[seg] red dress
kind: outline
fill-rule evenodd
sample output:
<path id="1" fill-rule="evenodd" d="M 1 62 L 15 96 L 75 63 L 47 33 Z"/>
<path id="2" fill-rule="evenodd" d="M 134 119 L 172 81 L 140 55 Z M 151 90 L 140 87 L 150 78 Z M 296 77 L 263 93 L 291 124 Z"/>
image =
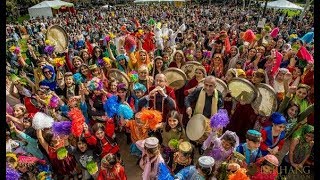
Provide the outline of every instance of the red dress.
<path id="1" fill-rule="evenodd" d="M 142 45 L 143 49 L 147 51 L 148 53 L 154 50 L 155 48 L 155 43 L 153 41 L 154 33 L 151 32 L 144 35 L 144 43 Z"/>
<path id="2" fill-rule="evenodd" d="M 127 180 L 127 178 L 125 172 L 124 167 L 122 166 L 118 163 L 111 169 L 101 169 L 98 176 L 97 180 Z"/>
<path id="3" fill-rule="evenodd" d="M 101 153 L 100 157 L 102 158 L 109 153 L 116 154 L 118 153 L 120 149 L 119 148 L 118 144 L 117 144 L 114 142 L 109 142 L 106 137 L 104 139 L 100 140 L 98 139 L 94 136 L 90 134 L 90 132 L 86 133 L 85 132 L 84 136 L 88 144 L 94 146 L 100 146 L 97 148 L 101 148 Z M 104 131 L 108 132 L 106 134 L 108 137 L 110 134 L 107 129 Z M 113 140 L 109 137 L 108 139 L 111 140 Z M 114 144 L 111 144 L 112 143 Z"/>
<path id="4" fill-rule="evenodd" d="M 75 159 L 69 152 L 67 156 L 67 157 L 61 160 L 58 159 L 56 150 L 49 146 L 48 147 L 48 155 L 54 172 L 60 175 L 71 175 L 76 172 L 76 171 L 77 164 Z"/>
<path id="5" fill-rule="evenodd" d="M 246 141 L 246 137 L 245 137 L 248 130 L 253 128 L 256 120 L 257 116 L 254 111 L 254 110 L 251 105 L 251 104 L 242 105 L 239 103 L 238 103 L 235 110 L 234 114 L 231 116 L 230 121 L 230 122 L 225 129 L 228 130 L 235 132 L 238 136 L 240 141 L 240 143 L 244 143 Z"/>

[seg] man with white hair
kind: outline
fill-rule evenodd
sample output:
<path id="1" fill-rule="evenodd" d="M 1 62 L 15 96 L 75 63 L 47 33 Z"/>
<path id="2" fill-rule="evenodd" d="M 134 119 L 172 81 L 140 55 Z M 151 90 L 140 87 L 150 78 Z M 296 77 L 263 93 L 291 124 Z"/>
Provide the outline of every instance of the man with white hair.
<path id="1" fill-rule="evenodd" d="M 160 73 L 155 76 L 155 86 L 150 87 L 149 90 L 149 94 L 140 99 L 138 105 L 139 103 L 139 110 L 146 106 L 162 112 L 163 120 L 164 121 L 166 120 L 166 116 L 170 110 L 172 110 L 176 109 L 176 100 L 175 94 L 173 89 L 167 86 L 167 79 L 165 75 Z"/>

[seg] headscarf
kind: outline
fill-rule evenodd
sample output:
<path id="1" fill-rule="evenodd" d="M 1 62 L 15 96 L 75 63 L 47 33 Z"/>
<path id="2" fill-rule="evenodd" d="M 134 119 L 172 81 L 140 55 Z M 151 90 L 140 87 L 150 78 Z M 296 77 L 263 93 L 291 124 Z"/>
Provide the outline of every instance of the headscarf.
<path id="1" fill-rule="evenodd" d="M 237 52 L 237 54 L 229 60 L 229 62 L 228 69 L 232 68 L 236 68 L 236 62 L 237 62 L 240 55 L 239 50 L 236 46 L 232 46 L 231 48 L 236 48 Z"/>
<path id="2" fill-rule="evenodd" d="M 42 72 L 44 75 L 44 70 L 47 69 L 51 72 L 52 72 L 52 76 L 51 79 L 47 79 L 46 76 L 44 76 L 45 78 L 43 81 L 47 83 L 51 83 L 55 81 L 56 75 L 54 68 L 51 66 L 47 65 L 42 68 Z"/>

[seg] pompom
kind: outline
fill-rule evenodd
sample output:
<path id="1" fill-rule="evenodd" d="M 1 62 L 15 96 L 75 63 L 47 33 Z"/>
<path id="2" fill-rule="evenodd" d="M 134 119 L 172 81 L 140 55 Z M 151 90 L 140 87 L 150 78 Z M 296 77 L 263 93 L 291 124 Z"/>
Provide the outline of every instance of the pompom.
<path id="1" fill-rule="evenodd" d="M 271 31 L 271 27 L 267 25 L 265 27 L 264 25 L 264 29 L 266 32 L 270 32 Z"/>
<path id="2" fill-rule="evenodd" d="M 129 35 L 128 34 L 125 38 L 124 45 L 124 49 L 128 52 L 134 52 L 137 46 L 137 44 L 133 36 Z"/>
<path id="3" fill-rule="evenodd" d="M 143 108 L 141 112 L 140 119 L 144 122 L 146 122 L 149 126 L 151 130 L 156 130 L 158 124 L 162 122 L 162 113 L 156 110 L 150 110 L 146 108 Z"/>
<path id="4" fill-rule="evenodd" d="M 176 139 L 171 139 L 168 143 L 168 145 L 169 147 L 174 149 L 178 149 L 179 141 Z"/>
<path id="5" fill-rule="evenodd" d="M 17 170 L 7 167 L 6 170 L 6 180 L 17 180 L 19 179 L 21 175 L 20 174 Z"/>
<path id="6" fill-rule="evenodd" d="M 222 128 L 227 126 L 228 123 L 229 125 L 229 118 L 227 110 L 223 109 L 219 109 L 217 113 L 212 116 L 210 120 L 210 127 L 213 128 L 218 128 L 216 129 Z"/>
<path id="7" fill-rule="evenodd" d="M 60 67 L 64 66 L 65 62 L 65 58 L 63 57 L 59 57 L 61 58 L 54 58 L 53 63 L 56 67 Z"/>
<path id="8" fill-rule="evenodd" d="M 110 66 L 111 63 L 110 58 L 107 57 L 103 57 L 103 60 L 105 64 L 109 64 Z"/>
<path id="9" fill-rule="evenodd" d="M 37 163 L 44 164 L 46 163 L 45 160 L 42 160 L 32 156 L 25 156 L 21 155 L 18 157 L 18 161 L 20 164 L 31 165 L 35 165 Z"/>
<path id="10" fill-rule="evenodd" d="M 80 73 L 75 73 L 73 76 L 74 82 L 78 85 L 84 82 L 84 79 Z"/>
<path id="11" fill-rule="evenodd" d="M 231 174 L 227 177 L 230 177 L 227 179 L 232 180 L 249 180 L 251 179 L 247 176 L 246 171 L 246 169 L 242 168 L 241 168 L 237 170 L 236 173 Z"/>
<path id="12" fill-rule="evenodd" d="M 160 163 L 159 165 L 159 169 L 158 180 L 174 180 L 173 175 L 172 177 L 171 173 L 165 163 Z"/>
<path id="13" fill-rule="evenodd" d="M 133 82 L 134 83 L 138 82 L 139 78 L 138 73 L 135 71 L 131 71 L 128 75 L 132 83 Z"/>
<path id="14" fill-rule="evenodd" d="M 110 35 L 106 35 L 104 39 L 104 41 L 108 42 L 106 43 L 110 42 L 110 39 L 111 41 Z"/>
<path id="15" fill-rule="evenodd" d="M 101 67 L 105 66 L 105 63 L 103 59 L 100 58 L 96 61 L 98 62 L 98 66 Z"/>
<path id="16" fill-rule="evenodd" d="M 14 51 L 15 54 L 20 54 L 21 52 L 20 47 L 16 47 Z"/>
<path id="17" fill-rule="evenodd" d="M 89 80 L 88 87 L 90 91 L 98 90 L 101 90 L 103 87 L 103 82 L 98 78 L 94 77 L 90 82 Z"/>
<path id="18" fill-rule="evenodd" d="M 71 126 L 71 133 L 76 137 L 80 137 L 83 131 L 83 125 L 85 121 L 85 118 L 82 113 L 80 109 L 76 108 L 72 108 L 69 112 L 68 115 L 72 123 Z"/>
<path id="19" fill-rule="evenodd" d="M 108 33 L 110 38 L 113 39 L 116 37 L 113 33 L 110 32 Z"/>
<path id="20" fill-rule="evenodd" d="M 211 52 L 206 50 L 204 51 L 203 52 L 203 56 L 206 58 L 210 58 L 211 56 Z"/>
<path id="21" fill-rule="evenodd" d="M 278 27 L 274 28 L 271 32 L 270 35 L 272 38 L 276 38 L 277 37 L 279 32 L 279 28 Z"/>
<path id="22" fill-rule="evenodd" d="M 97 173 L 98 171 L 98 166 L 96 162 L 91 161 L 87 163 L 86 166 L 87 169 L 90 175 L 93 175 Z"/>
<path id="23" fill-rule="evenodd" d="M 71 132 L 71 125 L 72 125 L 71 121 L 62 121 L 60 122 L 54 122 L 53 126 L 52 127 L 53 133 L 57 135 L 69 135 Z"/>
<path id="24" fill-rule="evenodd" d="M 155 25 L 156 22 L 155 21 L 152 17 L 148 22 L 149 25 Z"/>
<path id="25" fill-rule="evenodd" d="M 254 32 L 250 29 L 248 29 L 243 35 L 242 39 L 250 43 L 252 43 L 256 38 Z"/>
<path id="26" fill-rule="evenodd" d="M 57 108 L 59 104 L 59 98 L 57 96 L 53 95 L 50 100 L 49 106 L 52 108 Z"/>
<path id="27" fill-rule="evenodd" d="M 51 45 L 52 44 L 50 40 L 46 39 L 48 40 L 45 40 L 45 45 Z"/>
<path id="28" fill-rule="evenodd" d="M 16 46 L 11 46 L 9 49 L 9 51 L 13 53 L 16 48 Z"/>
<path id="29" fill-rule="evenodd" d="M 183 24 L 178 28 L 178 31 L 182 33 L 183 32 L 186 30 L 186 26 L 187 25 Z"/>
<path id="30" fill-rule="evenodd" d="M 119 106 L 118 97 L 119 96 L 114 96 L 116 95 L 112 96 L 109 98 L 107 100 L 104 104 L 104 109 L 108 116 L 108 117 L 112 117 L 118 113 Z"/>
<path id="31" fill-rule="evenodd" d="M 304 43 L 308 44 L 311 43 L 314 38 L 314 32 L 309 32 L 305 34 L 301 39 Z"/>
<path id="32" fill-rule="evenodd" d="M 59 160 L 63 160 L 64 159 L 68 156 L 68 152 L 66 148 L 64 147 L 62 147 L 58 149 L 57 152 L 57 157 Z"/>
<path id="33" fill-rule="evenodd" d="M 34 115 L 32 123 L 32 127 L 36 130 L 41 130 L 45 128 L 51 128 L 53 124 L 54 120 L 53 118 L 49 116 L 44 113 L 40 112 L 38 112 Z"/>
<path id="34" fill-rule="evenodd" d="M 45 47 L 44 52 L 50 55 L 54 52 L 54 46 L 51 46 L 49 45 Z"/>
<path id="35" fill-rule="evenodd" d="M 118 111 L 118 115 L 124 118 L 125 119 L 131 119 L 133 116 L 133 112 L 131 108 L 127 105 L 123 104 L 121 104 L 120 106 L 119 104 Z"/>
<path id="36" fill-rule="evenodd" d="M 135 91 L 139 91 L 137 90 L 143 91 L 144 94 L 147 90 L 145 86 L 143 84 L 139 83 L 135 83 L 133 87 L 134 92 Z"/>

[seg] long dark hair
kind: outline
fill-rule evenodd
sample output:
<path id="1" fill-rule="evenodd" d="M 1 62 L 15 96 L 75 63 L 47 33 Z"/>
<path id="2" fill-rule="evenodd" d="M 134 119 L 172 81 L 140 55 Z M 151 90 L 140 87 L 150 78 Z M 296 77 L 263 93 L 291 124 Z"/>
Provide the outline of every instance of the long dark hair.
<path id="1" fill-rule="evenodd" d="M 168 122 L 169 118 L 177 119 L 178 120 L 178 124 L 177 127 L 176 127 L 179 132 L 182 132 L 183 131 L 183 127 L 181 115 L 175 110 L 173 110 L 169 112 L 167 116 L 166 124 L 165 129 L 166 132 L 170 131 L 171 128 Z"/>
<path id="2" fill-rule="evenodd" d="M 284 111 L 283 112 L 284 117 L 288 120 L 289 119 L 291 119 L 288 114 L 288 109 L 289 109 L 294 106 L 298 108 L 298 111 L 295 117 L 297 117 L 297 116 L 300 112 L 300 106 L 293 101 L 290 101 L 288 105 Z"/>

